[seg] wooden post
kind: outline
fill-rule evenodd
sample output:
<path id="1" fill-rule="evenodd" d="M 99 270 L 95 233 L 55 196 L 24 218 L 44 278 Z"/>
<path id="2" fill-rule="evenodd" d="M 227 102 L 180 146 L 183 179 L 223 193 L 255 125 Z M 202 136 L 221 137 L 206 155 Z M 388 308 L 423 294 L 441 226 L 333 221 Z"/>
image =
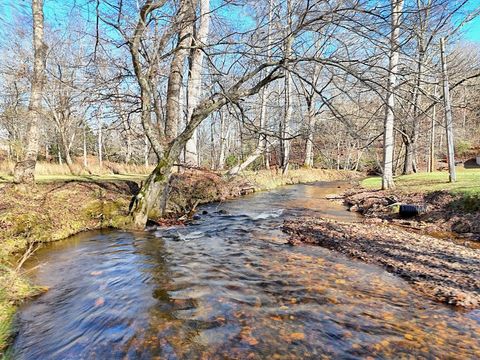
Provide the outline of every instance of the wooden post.
<path id="1" fill-rule="evenodd" d="M 446 132 L 447 152 L 449 172 L 449 182 L 456 182 L 455 156 L 454 151 L 453 124 L 449 86 L 447 66 L 446 60 L 445 47 L 445 38 L 440 38 L 440 47 L 442 67 L 443 79 L 443 92 L 444 98 L 445 118 Z"/>

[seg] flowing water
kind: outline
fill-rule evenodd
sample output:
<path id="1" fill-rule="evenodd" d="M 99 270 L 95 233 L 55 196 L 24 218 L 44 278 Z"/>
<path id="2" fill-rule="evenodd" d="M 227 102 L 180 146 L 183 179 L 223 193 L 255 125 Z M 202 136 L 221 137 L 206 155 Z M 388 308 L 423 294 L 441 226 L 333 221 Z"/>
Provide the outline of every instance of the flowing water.
<path id="1" fill-rule="evenodd" d="M 480 311 L 463 312 L 434 302 L 421 296 L 402 280 L 377 267 L 352 260 L 320 247 L 289 247 L 280 229 L 284 218 L 314 213 L 350 221 L 356 218 L 340 205 L 324 199 L 325 194 L 333 192 L 339 184 L 321 183 L 314 185 L 298 185 L 222 203 L 204 206 L 199 210 L 207 212 L 189 226 L 137 233 L 113 231 L 85 233 L 45 247 L 29 263 L 34 281 L 49 286 L 50 290 L 21 308 L 18 319 L 18 334 L 13 346 L 14 357 L 20 359 L 151 359 L 308 359 L 335 358 L 352 359 L 370 356 L 374 358 L 480 358 Z"/>

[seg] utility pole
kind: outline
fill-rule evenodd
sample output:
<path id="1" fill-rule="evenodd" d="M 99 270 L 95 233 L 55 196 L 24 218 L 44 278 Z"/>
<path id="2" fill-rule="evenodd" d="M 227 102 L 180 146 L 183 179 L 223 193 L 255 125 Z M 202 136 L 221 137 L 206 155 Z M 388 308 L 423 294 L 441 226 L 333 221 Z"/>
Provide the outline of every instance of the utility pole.
<path id="1" fill-rule="evenodd" d="M 447 150 L 448 164 L 449 170 L 449 182 L 456 182 L 455 156 L 454 151 L 453 124 L 450 95 L 449 90 L 449 85 L 445 49 L 445 38 L 440 38 L 440 47 L 442 67 L 443 79 L 443 93 L 444 97 L 445 119 L 446 134 Z"/>

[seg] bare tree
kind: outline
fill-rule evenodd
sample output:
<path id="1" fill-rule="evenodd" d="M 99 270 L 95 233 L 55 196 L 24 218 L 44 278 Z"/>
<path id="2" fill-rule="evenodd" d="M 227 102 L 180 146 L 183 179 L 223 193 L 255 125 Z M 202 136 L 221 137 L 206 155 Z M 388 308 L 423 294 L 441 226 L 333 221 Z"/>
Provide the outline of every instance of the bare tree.
<path id="1" fill-rule="evenodd" d="M 287 34 L 285 38 L 285 50 L 284 48 L 286 62 L 285 69 L 285 100 L 284 115 L 282 120 L 280 123 L 280 133 L 281 161 L 282 173 L 286 174 L 288 170 L 290 158 L 290 140 L 288 139 L 291 135 L 290 125 L 292 114 L 292 103 L 293 97 L 292 80 L 292 76 L 290 70 L 291 65 L 289 61 L 292 55 L 292 48 L 294 37 L 292 25 L 293 20 L 292 1 L 294 0 L 287 0 Z"/>
<path id="2" fill-rule="evenodd" d="M 456 182 L 455 156 L 454 151 L 453 124 L 451 104 L 449 84 L 448 75 L 447 64 L 445 50 L 445 39 L 441 37 L 440 45 L 442 68 L 443 92 L 444 98 L 445 120 L 446 135 L 447 147 L 447 152 L 449 172 L 449 182 Z"/>
<path id="3" fill-rule="evenodd" d="M 187 122 L 189 122 L 192 116 L 194 110 L 200 99 L 200 93 L 202 89 L 202 67 L 204 55 L 204 48 L 207 41 L 210 21 L 210 4 L 209 0 L 200 0 L 199 25 L 192 38 L 191 48 L 189 59 L 189 73 L 187 89 Z M 185 149 L 185 164 L 192 166 L 198 166 L 198 149 L 197 130 L 195 130 L 192 138 L 188 140 Z"/>
<path id="4" fill-rule="evenodd" d="M 403 0 L 391 0 L 391 29 L 390 46 L 389 73 L 387 89 L 386 112 L 384 126 L 384 133 L 383 137 L 384 143 L 384 156 L 383 165 L 382 188 L 385 189 L 390 189 L 395 187 L 393 176 L 394 135 L 395 101 L 395 93 L 397 85 L 397 78 L 399 55 L 399 45 L 400 25 L 403 6 Z"/>
<path id="5" fill-rule="evenodd" d="M 27 144 L 25 154 L 22 160 L 16 163 L 14 173 L 14 182 L 19 183 L 33 184 L 35 180 L 35 170 L 39 148 L 39 124 L 42 118 L 42 96 L 45 79 L 45 70 L 46 46 L 44 43 L 44 25 L 43 0 L 32 0 L 33 30 L 34 63 L 33 74 L 31 82 L 31 93 L 28 114 L 28 119 L 29 123 L 28 128 Z"/>

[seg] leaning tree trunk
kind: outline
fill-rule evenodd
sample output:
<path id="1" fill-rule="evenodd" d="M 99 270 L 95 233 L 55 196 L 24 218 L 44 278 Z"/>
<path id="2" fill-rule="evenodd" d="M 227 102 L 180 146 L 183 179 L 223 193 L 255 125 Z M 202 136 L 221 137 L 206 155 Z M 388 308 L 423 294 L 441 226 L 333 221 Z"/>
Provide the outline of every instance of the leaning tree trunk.
<path id="1" fill-rule="evenodd" d="M 247 157 L 242 163 L 234 167 L 228 171 L 228 175 L 230 176 L 234 176 L 243 171 L 244 170 L 259 157 L 265 153 L 269 148 L 276 145 L 277 141 L 273 141 L 271 142 L 265 143 L 261 142 L 257 147 L 254 152 Z"/>
<path id="2" fill-rule="evenodd" d="M 392 11 L 391 18 L 391 31 L 390 48 L 389 71 L 389 77 L 387 87 L 386 114 L 384 125 L 384 134 L 383 138 L 384 142 L 384 157 L 383 166 L 382 189 L 389 189 L 395 187 L 393 176 L 394 139 L 394 116 L 395 94 L 397 83 L 397 76 L 399 57 L 399 48 L 400 20 L 403 7 L 403 0 L 391 0 L 391 7 Z"/>
<path id="3" fill-rule="evenodd" d="M 260 66 L 253 71 L 245 75 L 227 91 L 223 94 L 214 94 L 200 102 L 193 112 L 191 120 L 186 126 L 182 133 L 173 139 L 165 150 L 156 167 L 145 183 L 140 191 L 132 201 L 130 212 L 137 227 L 141 227 L 145 226 L 150 212 L 158 202 L 159 196 L 163 192 L 161 203 L 165 204 L 168 193 L 168 184 L 173 165 L 176 162 L 187 142 L 192 136 L 196 128 L 212 113 L 220 109 L 229 102 L 236 102 L 245 97 L 251 96 L 258 93 L 265 85 L 283 76 L 278 72 L 279 66 L 275 67 L 268 75 L 257 82 L 254 86 L 242 90 L 241 87 L 246 83 L 250 81 L 264 69 L 264 66 Z"/>
<path id="4" fill-rule="evenodd" d="M 42 97 L 45 75 L 46 46 L 43 41 L 44 35 L 44 27 L 43 0 L 32 0 L 33 26 L 33 39 L 34 57 L 33 76 L 31 84 L 31 94 L 28 111 L 28 124 L 26 152 L 22 161 L 16 163 L 14 171 L 14 181 L 17 183 L 25 183 L 32 184 L 35 180 L 35 169 L 38 155 L 39 145 L 39 124 L 42 114 Z"/>

